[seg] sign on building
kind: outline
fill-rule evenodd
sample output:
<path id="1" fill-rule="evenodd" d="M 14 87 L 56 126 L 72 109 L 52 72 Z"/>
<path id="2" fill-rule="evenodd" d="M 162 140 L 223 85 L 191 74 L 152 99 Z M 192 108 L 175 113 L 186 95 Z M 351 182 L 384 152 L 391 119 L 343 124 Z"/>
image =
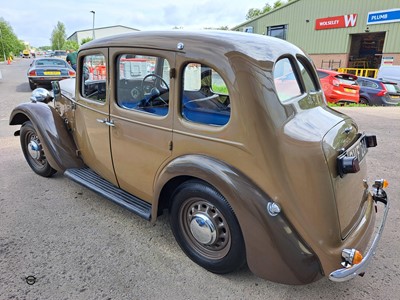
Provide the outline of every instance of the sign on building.
<path id="1" fill-rule="evenodd" d="M 387 10 L 371 12 L 368 13 L 367 21 L 367 25 L 378 24 L 396 22 L 400 22 L 400 9 L 390 9 L 392 10 Z"/>
<path id="2" fill-rule="evenodd" d="M 339 28 L 355 27 L 356 26 L 357 18 L 357 14 L 350 14 L 348 15 L 336 16 L 332 17 L 316 19 L 315 30 L 321 30 Z"/>

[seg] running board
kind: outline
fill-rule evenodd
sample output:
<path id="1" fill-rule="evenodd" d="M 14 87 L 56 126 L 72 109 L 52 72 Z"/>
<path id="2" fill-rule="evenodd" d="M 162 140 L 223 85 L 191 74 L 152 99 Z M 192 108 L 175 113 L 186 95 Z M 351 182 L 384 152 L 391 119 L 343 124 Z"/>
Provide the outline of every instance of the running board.
<path id="1" fill-rule="evenodd" d="M 149 221 L 151 218 L 151 205 L 148 203 L 134 196 L 115 186 L 106 180 L 101 177 L 89 168 L 83 168 L 81 169 L 67 169 L 64 173 L 65 176 L 78 183 L 84 186 L 102 196 L 110 200 L 134 213 L 143 218 Z"/>

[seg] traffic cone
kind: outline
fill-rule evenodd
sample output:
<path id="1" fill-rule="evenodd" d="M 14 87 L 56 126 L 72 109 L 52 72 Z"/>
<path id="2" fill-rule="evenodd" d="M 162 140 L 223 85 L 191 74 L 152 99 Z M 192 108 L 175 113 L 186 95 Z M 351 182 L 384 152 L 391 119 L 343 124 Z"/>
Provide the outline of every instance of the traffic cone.
<path id="1" fill-rule="evenodd" d="M 11 64 L 11 60 L 12 59 L 8 58 L 7 63 L 9 66 Z"/>

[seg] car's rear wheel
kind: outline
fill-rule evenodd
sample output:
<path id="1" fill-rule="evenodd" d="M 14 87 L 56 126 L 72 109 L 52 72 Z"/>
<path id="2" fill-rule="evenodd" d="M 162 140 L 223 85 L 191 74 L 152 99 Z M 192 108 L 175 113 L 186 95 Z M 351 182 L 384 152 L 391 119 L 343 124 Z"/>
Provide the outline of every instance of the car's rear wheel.
<path id="1" fill-rule="evenodd" d="M 369 101 L 365 98 L 364 97 L 360 97 L 359 102 L 359 104 L 369 105 Z"/>
<path id="2" fill-rule="evenodd" d="M 36 84 L 34 84 L 34 83 L 29 81 L 29 85 L 31 90 L 34 90 L 36 88 Z"/>
<path id="3" fill-rule="evenodd" d="M 51 177 L 57 171 L 51 167 L 46 158 L 45 154 L 43 150 L 42 144 L 33 125 L 29 120 L 22 125 L 20 132 L 20 137 L 21 147 L 26 160 L 29 165 L 34 172 L 39 175 L 45 177 Z"/>
<path id="4" fill-rule="evenodd" d="M 245 248 L 241 230 L 235 215 L 232 209 L 224 197 L 210 185 L 198 180 L 190 180 L 178 187 L 174 194 L 170 208 L 170 221 L 173 233 L 178 243 L 187 256 L 199 265 L 212 272 L 221 274 L 231 272 L 236 270 L 245 264 Z"/>

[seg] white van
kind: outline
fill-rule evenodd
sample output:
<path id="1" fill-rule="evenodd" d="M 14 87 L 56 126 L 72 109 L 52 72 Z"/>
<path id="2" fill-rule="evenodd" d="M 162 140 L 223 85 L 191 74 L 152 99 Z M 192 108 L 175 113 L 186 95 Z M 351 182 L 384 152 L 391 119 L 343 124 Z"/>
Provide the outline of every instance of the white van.
<path id="1" fill-rule="evenodd" d="M 379 68 L 377 78 L 385 80 L 390 81 L 397 83 L 398 86 L 400 86 L 400 65 L 394 65 L 390 66 L 382 66 Z"/>

